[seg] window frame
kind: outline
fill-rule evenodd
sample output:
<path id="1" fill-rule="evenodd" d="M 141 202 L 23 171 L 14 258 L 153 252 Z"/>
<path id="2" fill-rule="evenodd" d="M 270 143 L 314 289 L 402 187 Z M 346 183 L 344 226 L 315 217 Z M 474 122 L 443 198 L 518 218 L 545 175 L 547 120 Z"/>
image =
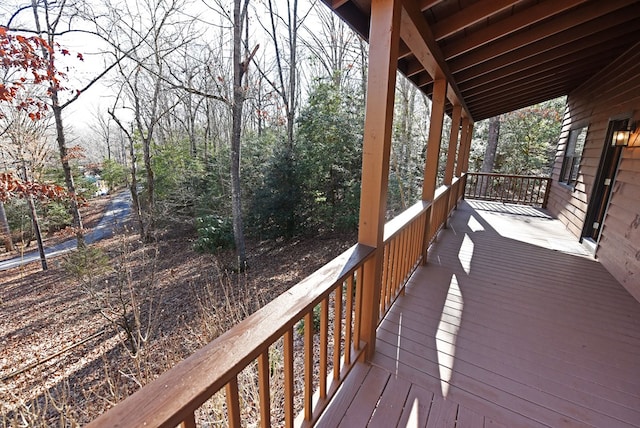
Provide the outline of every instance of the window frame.
<path id="1" fill-rule="evenodd" d="M 574 189 L 578 181 L 579 169 L 587 139 L 588 129 L 586 125 L 570 129 L 564 152 L 563 160 L 558 181 L 563 184 Z"/>

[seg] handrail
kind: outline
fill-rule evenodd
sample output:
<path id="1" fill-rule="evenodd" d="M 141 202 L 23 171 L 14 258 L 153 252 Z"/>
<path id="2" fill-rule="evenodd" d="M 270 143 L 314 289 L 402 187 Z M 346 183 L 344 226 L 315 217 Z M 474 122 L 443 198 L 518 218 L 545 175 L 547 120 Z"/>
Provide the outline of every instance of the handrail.
<path id="1" fill-rule="evenodd" d="M 420 263 L 426 262 L 427 251 L 429 246 L 436 237 L 439 230 L 444 227 L 449 216 L 463 196 L 466 175 L 455 178 L 450 186 L 441 186 L 435 190 L 434 201 L 419 201 L 386 224 L 384 231 L 384 249 L 382 265 L 382 280 L 379 304 L 379 317 L 378 322 L 382 320 L 398 296 L 402 294 L 406 283 Z"/>
<path id="2" fill-rule="evenodd" d="M 475 172 L 473 173 L 467 173 L 467 184 L 465 193 L 465 197 L 482 200 L 497 201 L 546 208 L 548 201 L 551 184 L 551 178 L 547 177 L 530 175 L 521 175 L 490 173 Z"/>
<path id="3" fill-rule="evenodd" d="M 294 425 L 294 394 L 301 394 L 304 406 L 296 421 L 304 426 L 313 425 L 331 400 L 357 360 L 362 356 L 368 344 L 360 340 L 365 334 L 362 320 L 363 308 L 363 288 L 368 283 L 364 277 L 365 264 L 382 260 L 382 280 L 380 292 L 370 309 L 379 307 L 379 323 L 398 296 L 403 293 L 406 283 L 419 264 L 426 262 L 427 249 L 464 194 L 466 174 L 437 189 L 434 201 L 419 201 L 385 225 L 383 248 L 377 250 L 361 244 L 357 244 L 189 357 L 90 423 L 89 427 L 147 426 L 173 427 L 180 425 L 185 428 L 196 427 L 196 410 L 222 389 L 226 396 L 227 421 L 231 427 L 240 426 L 241 402 L 238 375 L 244 370 L 254 370 L 255 382 L 259 387 L 259 403 L 261 426 L 270 427 L 271 398 L 274 385 L 270 385 L 270 347 L 283 341 L 284 379 L 278 382 L 284 392 L 284 417 L 287 428 Z M 303 350 L 296 350 L 296 355 L 303 354 L 304 368 L 303 386 L 294 387 L 294 329 L 299 320 L 304 320 Z M 320 339 L 314 344 L 314 308 L 320 308 Z M 314 345 L 319 348 L 318 368 L 314 365 Z"/>
<path id="4" fill-rule="evenodd" d="M 90 427 L 148 426 L 173 427 L 179 424 L 191 427 L 195 410 L 218 391 L 225 388 L 227 392 L 227 401 L 231 395 L 236 401 L 227 406 L 231 424 L 233 413 L 238 412 L 237 375 L 257 359 L 262 359 L 261 365 L 268 361 L 268 347 L 283 337 L 290 354 L 288 363 L 293 364 L 293 332 L 295 324 L 305 317 L 305 362 L 310 351 L 313 359 L 313 345 L 308 343 L 313 337 L 313 308 L 322 303 L 324 315 L 331 293 L 336 295 L 332 300 L 338 306 L 335 319 L 342 318 L 342 302 L 343 286 L 348 287 L 345 294 L 346 330 L 336 324 L 338 346 L 333 348 L 340 351 L 340 336 L 345 333 L 347 342 L 342 346 L 342 367 L 334 367 L 333 380 L 329 390 L 335 392 L 337 388 L 336 380 L 341 382 L 362 349 L 357 336 L 357 316 L 351 315 L 360 311 L 358 299 L 362 277 L 356 279 L 364 263 L 374 252 L 373 248 L 358 244 L 351 248 L 195 353 L 90 423 Z M 293 396 L 286 397 L 288 419 L 293 420 Z M 305 400 L 305 413 L 318 414 L 322 409 L 312 409 L 309 401 Z M 292 369 L 285 382 L 285 390 L 293 387 Z M 261 397 L 261 406 L 268 405 L 269 399 Z M 305 379 L 305 388 L 311 388 L 311 379 Z M 304 397 L 310 397 L 313 392 L 307 390 Z M 327 325 L 327 318 L 321 320 L 321 324 Z M 334 360 L 340 364 L 341 360 L 334 355 Z M 354 290 L 356 297 L 353 303 Z"/>

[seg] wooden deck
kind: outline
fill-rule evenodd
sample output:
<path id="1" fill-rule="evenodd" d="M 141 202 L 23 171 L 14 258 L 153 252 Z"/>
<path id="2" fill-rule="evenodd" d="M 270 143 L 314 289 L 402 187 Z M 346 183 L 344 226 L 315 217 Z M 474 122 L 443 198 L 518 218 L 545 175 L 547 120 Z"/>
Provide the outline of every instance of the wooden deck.
<path id="1" fill-rule="evenodd" d="M 534 208 L 505 206 L 499 203 L 470 201 L 462 204 L 430 253 L 429 264 L 416 272 L 407 287 L 378 328 L 376 353 L 371 365 L 359 363 L 317 425 L 325 427 L 405 427 L 581 427 L 590 426 L 607 428 L 640 426 L 640 306 L 604 268 L 590 257 L 560 223 Z"/>

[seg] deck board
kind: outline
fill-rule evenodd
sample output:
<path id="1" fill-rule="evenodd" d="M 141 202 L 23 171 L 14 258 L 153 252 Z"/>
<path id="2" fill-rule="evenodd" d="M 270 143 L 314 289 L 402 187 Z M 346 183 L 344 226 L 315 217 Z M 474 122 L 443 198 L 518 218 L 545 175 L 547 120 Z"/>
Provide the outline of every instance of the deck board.
<path id="1" fill-rule="evenodd" d="M 596 261 L 590 257 L 560 223 L 538 210 L 521 211 L 535 216 L 511 214 L 509 207 L 487 203 L 463 202 L 430 251 L 428 264 L 418 269 L 408 283 L 405 294 L 398 299 L 378 328 L 376 350 L 369 369 L 358 368 L 360 375 L 346 381 L 344 388 L 349 394 L 329 406 L 327 421 L 342 421 L 344 426 L 459 427 L 640 427 L 640 304 Z"/>

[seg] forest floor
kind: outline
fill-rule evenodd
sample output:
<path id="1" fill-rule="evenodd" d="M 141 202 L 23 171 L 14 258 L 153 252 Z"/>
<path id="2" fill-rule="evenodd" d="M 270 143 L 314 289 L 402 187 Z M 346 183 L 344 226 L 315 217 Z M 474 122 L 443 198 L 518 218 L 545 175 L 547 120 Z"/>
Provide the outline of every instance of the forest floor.
<path id="1" fill-rule="evenodd" d="M 174 225 L 163 233 L 155 244 L 143 245 L 134 233 L 126 231 L 91 246 L 102 254 L 84 264 L 73 253 L 50 260 L 50 269 L 42 272 L 38 262 L 1 272 L 0 284 L 0 426 L 70 426 L 84 424 L 217 336 L 238 321 L 279 295 L 351 246 L 355 241 L 355 233 L 281 241 L 247 241 L 248 267 L 242 274 L 235 271 L 232 252 L 216 255 L 198 253 L 193 250 L 194 232 L 190 225 Z M 124 302 L 129 306 L 128 321 L 134 328 L 134 342 L 140 344 L 140 351 L 134 356 L 130 349 L 133 343 L 113 321 L 119 321 L 120 291 L 132 298 Z M 102 198 L 92 201 L 85 209 L 85 227 L 90 228 L 97 224 L 110 199 Z"/>

